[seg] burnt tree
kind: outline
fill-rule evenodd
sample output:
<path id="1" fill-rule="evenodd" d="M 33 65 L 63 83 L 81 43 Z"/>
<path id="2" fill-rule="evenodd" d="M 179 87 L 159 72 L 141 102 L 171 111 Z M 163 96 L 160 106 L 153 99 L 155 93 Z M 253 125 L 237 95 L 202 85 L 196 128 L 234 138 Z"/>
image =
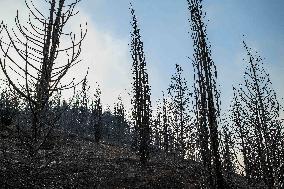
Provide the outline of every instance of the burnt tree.
<path id="1" fill-rule="evenodd" d="M 81 132 L 85 132 L 88 123 L 88 119 L 89 115 L 88 116 L 89 106 L 89 100 L 90 102 L 89 96 L 89 92 L 90 86 L 88 85 L 87 76 L 83 79 L 82 87 L 80 95 L 79 114 L 78 120 L 81 128 Z"/>
<path id="2" fill-rule="evenodd" d="M 1 36 L 0 47 L 3 53 L 0 63 L 3 72 L 10 84 L 21 97 L 25 98 L 28 103 L 29 108 L 32 114 L 31 119 L 31 128 L 29 132 L 22 131 L 21 139 L 25 139 L 24 144 L 28 145 L 29 155 L 34 156 L 46 140 L 55 124 L 54 123 L 59 117 L 49 119 L 47 115 L 49 100 L 55 91 L 62 90 L 74 87 L 74 82 L 73 80 L 68 84 L 60 86 L 60 82 L 72 66 L 80 62 L 79 56 L 81 52 L 81 45 L 86 33 L 80 25 L 81 31 L 79 38 L 75 39 L 75 35 L 72 32 L 66 33 L 64 29 L 70 18 L 78 13 L 74 10 L 79 1 L 77 0 L 68 4 L 63 0 L 51 0 L 46 2 L 49 6 L 49 10 L 48 15 L 44 15 L 34 4 L 32 0 L 26 0 L 26 5 L 29 10 L 29 19 L 26 26 L 20 22 L 20 17 L 18 11 L 15 19 L 17 30 L 9 31 L 7 25 L 3 25 Z M 71 45 L 62 46 L 61 40 L 65 37 L 69 38 Z M 13 79 L 12 76 L 17 75 L 23 82 Z M 16 56 L 12 56 L 11 50 L 16 53 Z M 61 61 L 58 60 L 61 56 Z"/>
<path id="3" fill-rule="evenodd" d="M 166 152 L 170 151 L 169 150 L 169 146 L 170 146 L 169 142 L 169 138 L 171 134 L 170 132 L 169 121 L 169 107 L 167 99 L 166 100 L 165 96 L 163 92 L 162 107 L 162 138 L 163 138 L 162 142 L 163 150 Z"/>
<path id="4" fill-rule="evenodd" d="M 236 171 L 235 164 L 235 158 L 236 156 L 234 148 L 233 131 L 231 128 L 231 124 L 229 121 L 229 119 L 224 119 L 223 122 L 222 131 L 220 132 L 221 138 L 221 148 L 222 160 L 222 165 L 223 169 L 224 177 L 227 183 L 227 187 L 232 188 L 233 188 L 234 182 L 234 175 Z"/>
<path id="5" fill-rule="evenodd" d="M 247 46 L 245 42 L 243 42 L 248 58 L 247 62 L 248 62 L 244 75 L 244 83 L 237 91 L 240 106 L 246 113 L 243 120 L 239 120 L 246 124 L 247 132 L 244 134 L 246 139 L 246 157 L 245 166 L 248 172 L 246 173 L 250 180 L 254 181 L 256 183 L 263 180 L 268 188 L 275 188 L 279 187 L 281 174 L 280 168 L 283 161 L 281 158 L 281 149 L 283 149 L 282 141 L 283 139 L 283 123 L 279 116 L 280 106 L 276 96 L 276 94 L 272 87 L 272 83 L 268 74 L 264 67 L 262 58 L 256 53 L 252 53 L 252 49 Z M 236 125 L 240 123 L 235 122 Z"/>
<path id="6" fill-rule="evenodd" d="M 188 88 L 187 83 L 185 79 L 182 74 L 183 70 L 180 65 L 176 64 L 175 67 L 176 68 L 176 72 L 171 78 L 171 83 L 168 89 L 168 93 L 171 99 L 170 104 L 170 111 L 172 115 L 172 123 L 175 141 L 175 149 L 180 156 L 184 157 L 186 152 L 186 136 L 191 131 L 191 118 L 189 108 L 190 98 L 189 98 L 191 95 Z"/>
<path id="7" fill-rule="evenodd" d="M 154 148 L 158 149 L 161 148 L 161 129 L 162 121 L 161 117 L 162 115 L 161 111 L 161 107 L 159 103 L 159 99 L 157 102 L 158 104 L 156 112 L 156 114 L 157 115 L 153 116 L 152 125 L 152 133 L 151 140 L 153 144 Z"/>
<path id="8" fill-rule="evenodd" d="M 133 30 L 131 34 L 131 51 L 133 63 L 132 65 L 133 79 L 133 90 L 134 96 L 132 100 L 133 108 L 132 112 L 134 123 L 134 146 L 138 147 L 140 158 L 141 163 L 144 164 L 148 161 L 149 157 L 150 133 L 151 104 L 150 97 L 150 88 L 148 80 L 148 75 L 146 69 L 146 62 L 143 47 L 143 43 L 141 40 L 140 30 L 137 25 L 137 21 L 134 9 L 131 7 L 132 20 L 131 25 L 132 23 Z"/>
<path id="9" fill-rule="evenodd" d="M 242 171 L 245 176 L 247 180 L 248 184 L 251 184 L 252 179 L 254 176 L 255 172 L 253 164 L 254 164 L 254 160 L 250 149 L 251 149 L 249 144 L 253 144 L 253 139 L 250 134 L 251 133 L 250 128 L 248 124 L 249 122 L 249 118 L 248 113 L 243 107 L 240 99 L 239 92 L 234 86 L 233 88 L 234 94 L 230 112 L 230 120 L 232 121 L 233 125 L 235 145 L 234 148 L 240 152 L 243 158 L 243 165 L 241 165 Z"/>
<path id="10" fill-rule="evenodd" d="M 94 128 L 94 130 L 95 142 L 98 143 L 101 141 L 102 137 L 102 112 L 101 97 L 101 93 L 100 88 L 97 88 L 95 93 L 94 95 L 94 99 L 91 104 L 91 121 Z"/>
<path id="11" fill-rule="evenodd" d="M 204 17 L 201 4 L 202 0 L 188 0 L 188 7 L 190 14 L 190 19 L 192 34 L 191 36 L 194 43 L 194 58 L 193 62 L 194 72 L 194 76 L 195 104 L 196 108 L 195 112 L 196 116 L 199 135 L 199 141 L 201 157 L 205 172 L 205 184 L 209 188 L 225 188 L 225 185 L 222 173 L 222 168 L 219 147 L 218 127 L 219 107 L 219 93 L 216 86 L 217 72 L 216 67 L 211 57 L 211 52 L 206 33 L 206 26 L 203 21 Z"/>
<path id="12" fill-rule="evenodd" d="M 115 104 L 114 109 L 115 125 L 113 129 L 114 129 L 114 136 L 115 140 L 119 143 L 123 143 L 127 142 L 127 138 L 129 133 L 129 130 L 125 115 L 126 113 L 126 111 L 123 103 L 122 100 L 121 96 L 118 97 L 118 102 Z"/>

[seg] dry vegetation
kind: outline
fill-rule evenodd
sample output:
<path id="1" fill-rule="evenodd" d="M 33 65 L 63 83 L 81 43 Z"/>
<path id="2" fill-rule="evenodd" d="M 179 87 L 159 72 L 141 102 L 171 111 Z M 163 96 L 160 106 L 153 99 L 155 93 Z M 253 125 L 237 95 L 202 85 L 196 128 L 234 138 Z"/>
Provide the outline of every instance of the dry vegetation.
<path id="1" fill-rule="evenodd" d="M 2 141 L 1 145 L 6 147 L 6 152 L 2 151 L 0 156 L 5 160 L 0 162 L 0 171 L 1 183 L 2 188 L 150 188 L 199 188 L 201 173 L 201 165 L 197 162 L 181 159 L 172 155 L 161 152 L 152 152 L 152 157 L 145 167 L 140 165 L 139 158 L 128 146 L 118 146 L 103 142 L 99 144 L 95 143 L 94 138 L 81 138 L 75 135 L 57 131 L 54 137 L 56 144 L 53 149 L 47 150 L 40 150 L 39 155 L 32 160 L 29 158 L 27 153 L 19 147 L 20 143 L 16 138 Z"/>

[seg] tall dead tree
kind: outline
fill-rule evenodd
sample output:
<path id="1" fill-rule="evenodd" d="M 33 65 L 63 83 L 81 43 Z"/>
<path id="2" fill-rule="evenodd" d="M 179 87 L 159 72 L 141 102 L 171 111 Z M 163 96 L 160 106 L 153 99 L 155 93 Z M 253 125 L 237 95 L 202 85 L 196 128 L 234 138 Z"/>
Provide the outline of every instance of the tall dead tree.
<path id="1" fill-rule="evenodd" d="M 250 167 L 249 166 L 251 177 L 255 182 L 264 181 L 268 188 L 279 188 L 280 168 L 282 162 L 281 158 L 281 154 L 283 135 L 283 124 L 279 116 L 280 106 L 275 93 L 273 89 L 269 74 L 267 72 L 264 67 L 262 58 L 256 54 L 252 53 L 252 50 L 243 42 L 248 58 L 248 64 L 244 76 L 244 84 L 238 89 L 238 93 L 242 109 L 245 110 L 248 130 L 246 137 L 248 137 L 246 146 L 249 150 L 248 154 L 254 154 L 253 156 L 247 157 Z"/>
<path id="2" fill-rule="evenodd" d="M 32 115 L 31 120 L 31 134 L 22 131 L 22 134 L 25 133 L 25 142 L 28 146 L 29 150 L 31 156 L 35 155 L 38 150 L 46 140 L 54 125 L 54 120 L 58 118 L 51 120 L 46 115 L 49 100 L 55 91 L 67 89 L 74 86 L 73 80 L 68 84 L 59 87 L 60 82 L 72 66 L 80 62 L 79 56 L 81 52 L 81 45 L 86 33 L 81 27 L 81 32 L 77 41 L 73 32 L 67 33 L 63 32 L 65 27 L 71 17 L 77 14 L 74 9 L 80 0 L 75 0 L 68 5 L 64 0 L 51 0 L 46 2 L 49 6 L 49 12 L 47 16 L 37 8 L 32 0 L 26 0 L 26 5 L 29 10 L 29 19 L 26 26 L 20 22 L 20 17 L 18 11 L 15 19 L 17 30 L 9 31 L 7 25 L 3 25 L 3 29 L 1 33 L 2 37 L 0 43 L 0 47 L 3 53 L 0 63 L 2 70 L 9 82 L 20 95 L 27 100 Z M 70 46 L 62 47 L 61 40 L 67 36 L 70 40 Z M 17 75 L 24 82 L 19 82 L 12 77 Z M 11 49 L 16 53 L 16 56 L 12 56 Z M 59 62 L 59 57 L 63 58 Z"/>
<path id="3" fill-rule="evenodd" d="M 217 70 L 211 56 L 210 45 L 209 47 L 206 31 L 206 26 L 203 21 L 204 16 L 202 10 L 201 0 L 188 0 L 188 8 L 190 12 L 190 19 L 192 34 L 191 36 L 194 43 L 194 56 L 193 65 L 195 74 L 194 75 L 195 84 L 194 85 L 195 91 L 196 111 L 195 111 L 199 133 L 199 143 L 201 156 L 204 168 L 206 171 L 205 182 L 208 188 L 225 188 L 223 179 L 221 162 L 219 150 L 218 129 L 219 105 L 219 94 L 216 87 Z"/>
<path id="4" fill-rule="evenodd" d="M 175 140 L 175 148 L 179 155 L 183 157 L 185 156 L 186 150 L 186 135 L 191 131 L 191 118 L 189 108 L 190 98 L 189 98 L 191 95 L 188 88 L 187 83 L 185 79 L 182 74 L 183 74 L 183 70 L 180 65 L 176 64 L 175 66 L 176 68 L 176 72 L 171 78 L 171 83 L 168 89 L 168 93 L 171 99 L 170 105 L 170 109 L 172 116 L 172 123 L 174 134 Z"/>
<path id="5" fill-rule="evenodd" d="M 137 21 L 134 10 L 131 6 L 132 21 L 131 25 L 132 23 L 133 30 L 131 34 L 132 41 L 131 42 L 131 50 L 133 63 L 132 67 L 134 83 L 133 81 L 133 88 L 134 96 L 132 100 L 133 107 L 133 111 L 132 113 L 134 121 L 134 146 L 139 146 L 139 151 L 141 164 L 145 164 L 148 160 L 149 156 L 150 134 L 150 121 L 151 113 L 150 106 L 151 108 L 150 93 L 150 88 L 148 80 L 148 75 L 146 71 L 146 62 L 143 47 L 143 43 L 141 40 L 140 30 L 137 25 Z"/>

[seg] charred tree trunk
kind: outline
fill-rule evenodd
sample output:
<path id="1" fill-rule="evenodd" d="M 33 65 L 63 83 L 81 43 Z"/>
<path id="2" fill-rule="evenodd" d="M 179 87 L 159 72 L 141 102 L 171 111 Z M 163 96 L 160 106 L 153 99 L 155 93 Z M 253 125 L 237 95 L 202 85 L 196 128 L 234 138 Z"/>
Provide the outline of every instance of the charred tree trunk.
<path id="1" fill-rule="evenodd" d="M 49 107 L 49 100 L 55 91 L 62 90 L 74 87 L 74 81 L 59 88 L 60 81 L 64 77 L 71 67 L 81 61 L 78 59 L 81 52 L 81 44 L 86 34 L 82 29 L 79 40 L 75 42 L 75 36 L 70 33 L 71 45 L 67 48 L 60 48 L 60 40 L 65 33 L 63 30 L 67 22 L 74 14 L 74 9 L 78 2 L 77 0 L 69 5 L 63 0 L 57 0 L 45 1 L 50 4 L 49 15 L 45 16 L 34 6 L 32 1 L 26 0 L 26 4 L 34 20 L 30 19 L 27 26 L 23 26 L 20 22 L 18 12 L 15 20 L 19 35 L 13 29 L 13 32 L 8 31 L 7 26 L 3 26 L 2 34 L 6 31 L 8 43 L 1 39 L 0 47 L 4 55 L 0 62 L 2 70 L 10 84 L 21 97 L 25 98 L 28 103 L 30 110 L 32 114 L 31 119 L 31 133 L 27 134 L 22 130 L 21 134 L 26 136 L 20 137 L 25 139 L 24 143 L 28 146 L 31 156 L 34 156 L 47 139 L 56 122 L 59 118 L 61 114 L 53 118 L 49 119 L 47 114 Z M 11 72 L 15 72 L 23 79 L 23 83 L 17 84 L 11 77 Z M 61 64 L 56 61 L 60 54 L 67 53 L 66 63 Z M 9 55 L 10 48 L 15 49 L 17 56 L 21 59 L 23 63 L 16 61 L 16 58 Z M 10 68 L 11 65 L 17 68 L 17 70 Z M 5 66 L 8 61 L 10 66 Z M 39 24 L 43 27 L 38 27 Z"/>
<path id="2" fill-rule="evenodd" d="M 251 150 L 250 154 L 254 154 L 246 159 L 249 172 L 246 172 L 247 176 L 255 183 L 263 181 L 268 188 L 274 188 L 279 186 L 278 179 L 280 175 L 279 171 L 279 167 L 281 163 L 279 156 L 282 153 L 278 150 L 281 149 L 281 137 L 283 134 L 283 124 L 279 117 L 280 106 L 277 100 L 275 91 L 272 88 L 272 84 L 268 74 L 263 67 L 262 58 L 255 54 L 252 54 L 251 49 L 247 47 L 246 43 L 242 42 L 249 58 L 248 63 L 244 77 L 244 85 L 238 89 L 238 94 L 241 106 L 246 112 L 246 124 L 249 129 L 248 132 L 250 139 L 246 135 L 247 140 L 246 144 L 247 148 Z M 235 122 L 236 126 L 240 123 Z"/>
<path id="3" fill-rule="evenodd" d="M 131 35 L 132 39 L 131 46 L 132 57 L 133 63 L 133 77 L 134 81 L 133 84 L 133 88 L 134 96 L 132 100 L 133 107 L 132 112 L 134 123 L 134 147 L 140 146 L 138 147 L 140 158 L 140 160 L 143 165 L 145 165 L 149 158 L 150 133 L 150 121 L 151 113 L 150 106 L 151 108 L 150 93 L 150 88 L 148 80 L 148 75 L 146 72 L 146 62 L 143 47 L 143 43 L 141 40 L 141 36 L 137 24 L 137 20 L 135 14 L 134 8 L 131 8 L 132 19 L 132 23 L 133 31 Z"/>
<path id="4" fill-rule="evenodd" d="M 170 111 L 174 120 L 172 120 L 172 124 L 174 128 L 175 131 L 174 136 L 176 139 L 176 150 L 178 154 L 182 157 L 184 157 L 187 150 L 186 147 L 186 134 L 189 134 L 191 130 L 192 132 L 191 125 L 192 127 L 191 122 L 192 119 L 190 115 L 189 105 L 191 93 L 189 93 L 189 91 L 186 80 L 182 76 L 183 69 L 182 69 L 180 65 L 176 64 L 176 72 L 171 78 L 171 83 L 168 89 L 168 93 L 171 99 L 170 106 Z"/>
<path id="5" fill-rule="evenodd" d="M 213 61 L 211 58 L 211 52 L 207 44 L 206 27 L 202 20 L 203 18 L 201 0 L 188 0 L 191 22 L 192 38 L 194 42 L 194 57 L 193 64 L 195 71 L 195 87 L 196 109 L 197 122 L 200 133 L 201 155 L 205 168 L 209 174 L 207 176 L 206 182 L 211 185 L 207 187 L 221 189 L 225 188 L 225 185 L 222 173 L 222 168 L 219 150 L 218 124 L 219 108 L 219 94 L 216 88 L 217 71 Z M 210 145 L 210 151 L 208 150 Z"/>

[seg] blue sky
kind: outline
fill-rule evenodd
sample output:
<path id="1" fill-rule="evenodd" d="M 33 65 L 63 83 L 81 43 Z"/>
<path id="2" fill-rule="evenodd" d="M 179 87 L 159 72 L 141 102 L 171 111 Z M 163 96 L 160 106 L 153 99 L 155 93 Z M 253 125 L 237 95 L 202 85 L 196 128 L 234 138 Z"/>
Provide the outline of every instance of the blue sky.
<path id="1" fill-rule="evenodd" d="M 241 59 L 245 58 L 245 52 L 242 46 L 242 40 L 245 40 L 249 46 L 258 51 L 263 58 L 272 79 L 273 85 L 278 94 L 279 99 L 283 97 L 284 87 L 282 83 L 284 80 L 284 14 L 283 10 L 284 6 L 284 1 L 280 0 L 252 0 L 248 1 L 230 0 L 221 0 L 215 1 L 203 0 L 204 11 L 207 13 L 208 37 L 211 45 L 212 55 L 218 70 L 220 87 L 223 106 L 223 110 L 227 107 L 232 95 L 232 85 L 236 85 L 242 81 L 242 74 L 245 67 L 245 62 Z M 168 86 L 171 74 L 173 74 L 175 63 L 181 64 L 185 71 L 185 76 L 188 80 L 188 84 L 192 86 L 192 67 L 187 57 L 192 57 L 192 41 L 189 34 L 190 30 L 188 19 L 189 17 L 186 0 L 147 0 L 139 1 L 137 0 L 132 2 L 135 9 L 139 24 L 142 34 L 152 89 L 153 100 L 161 96 L 161 90 L 165 90 Z M 93 22 L 101 31 L 110 32 L 114 37 L 121 38 L 129 42 L 131 28 L 130 24 L 129 1 L 125 0 L 113 1 L 115 0 L 85 0 L 81 4 L 83 10 L 90 14 Z"/>
<path id="2" fill-rule="evenodd" d="M 247 1 L 233 0 L 203 0 L 204 10 L 207 14 L 206 19 L 209 40 L 212 47 L 212 58 L 217 66 L 218 74 L 218 82 L 220 86 L 222 106 L 223 111 L 228 107 L 232 94 L 232 86 L 242 82 L 242 76 L 246 63 L 242 60 L 245 56 L 245 52 L 242 46 L 242 40 L 246 41 L 249 46 L 258 51 L 263 58 L 272 79 L 273 86 L 277 93 L 279 100 L 284 96 L 284 22 L 284 0 L 251 0 Z M 96 86 L 95 82 L 99 83 L 102 89 L 104 104 L 112 105 L 120 93 L 129 105 L 129 92 L 131 88 L 131 59 L 129 49 L 131 27 L 130 22 L 129 0 L 82 0 L 78 6 L 79 14 L 70 23 L 69 29 L 78 28 L 80 23 L 88 22 L 88 34 L 82 54 L 83 63 L 73 71 L 70 77 L 75 75 L 79 78 L 84 76 L 86 68 L 90 66 L 89 83 L 92 87 Z M 191 87 L 193 78 L 192 66 L 188 57 L 192 57 L 193 52 L 190 31 L 189 17 L 186 0 L 132 0 L 136 13 L 143 40 L 152 93 L 152 103 L 162 96 L 161 91 L 167 89 L 170 82 L 170 78 L 174 71 L 174 66 L 177 62 L 183 67 L 185 76 Z M 8 2 L 0 0 L 6 6 L 1 6 L 0 10 L 3 15 L 4 22 L 12 23 L 17 7 L 23 15 L 26 10 L 22 0 L 12 0 Z"/>

